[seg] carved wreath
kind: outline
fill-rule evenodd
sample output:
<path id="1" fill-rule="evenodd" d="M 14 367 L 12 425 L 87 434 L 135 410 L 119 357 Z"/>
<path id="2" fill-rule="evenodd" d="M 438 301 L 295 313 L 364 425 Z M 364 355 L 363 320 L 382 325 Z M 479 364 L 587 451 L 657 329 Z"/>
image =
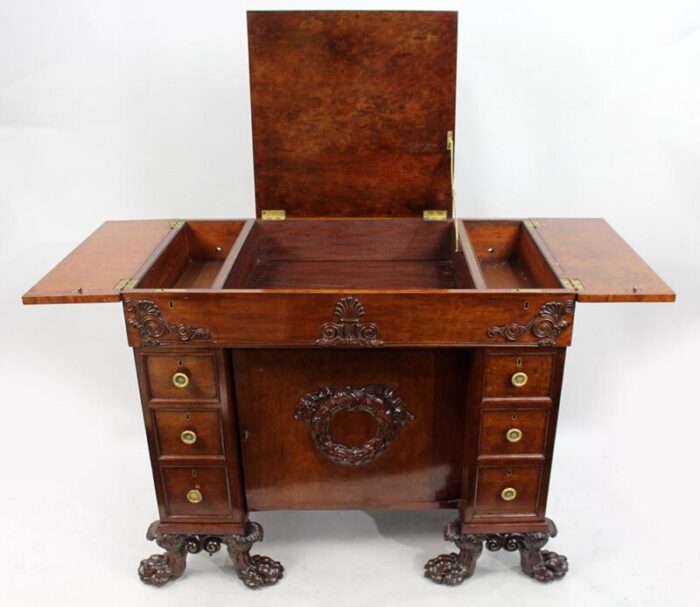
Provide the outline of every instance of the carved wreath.
<path id="1" fill-rule="evenodd" d="M 350 466 L 364 465 L 373 461 L 389 447 L 399 429 L 415 419 L 403 400 L 390 386 L 379 384 L 358 389 L 347 387 L 337 390 L 326 386 L 314 393 L 309 393 L 301 397 L 293 418 L 307 424 L 315 447 L 325 457 L 338 464 Z M 334 441 L 330 432 L 330 426 L 335 415 L 340 412 L 365 412 L 372 416 L 376 424 L 376 430 L 374 436 L 361 445 L 353 446 L 345 445 Z"/>

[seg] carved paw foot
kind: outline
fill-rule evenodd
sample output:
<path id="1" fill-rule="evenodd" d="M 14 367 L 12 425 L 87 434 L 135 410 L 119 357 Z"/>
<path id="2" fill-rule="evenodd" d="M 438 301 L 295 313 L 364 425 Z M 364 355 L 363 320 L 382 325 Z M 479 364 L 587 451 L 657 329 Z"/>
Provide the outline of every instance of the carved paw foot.
<path id="1" fill-rule="evenodd" d="M 526 573 L 538 581 L 545 583 L 564 577 L 568 571 L 568 561 L 566 557 L 551 551 L 542 550 L 539 555 L 542 560 L 531 567 L 531 572 L 526 571 Z"/>
<path id="2" fill-rule="evenodd" d="M 428 561 L 425 566 L 425 577 L 436 583 L 451 586 L 455 586 L 461 584 L 465 579 L 471 575 L 468 569 L 461 561 L 459 553 L 450 553 L 446 554 L 442 554 Z"/>
<path id="3" fill-rule="evenodd" d="M 254 543 L 263 540 L 263 530 L 260 524 L 250 521 L 245 526 L 245 533 L 238 535 L 230 535 L 222 538 L 228 549 L 228 552 L 238 576 L 248 588 L 257 589 L 277 583 L 283 577 L 284 569 L 280 563 L 268 557 L 259 555 L 250 555 L 250 551 Z"/>
<path id="4" fill-rule="evenodd" d="M 159 587 L 176 578 L 180 575 L 175 571 L 167 554 L 155 554 L 141 561 L 138 570 L 139 577 L 143 583 Z"/>
<path id="5" fill-rule="evenodd" d="M 284 567 L 277 561 L 265 556 L 257 555 L 250 556 L 250 564 L 237 572 L 239 577 L 249 589 L 257 589 L 277 583 L 283 577 Z"/>

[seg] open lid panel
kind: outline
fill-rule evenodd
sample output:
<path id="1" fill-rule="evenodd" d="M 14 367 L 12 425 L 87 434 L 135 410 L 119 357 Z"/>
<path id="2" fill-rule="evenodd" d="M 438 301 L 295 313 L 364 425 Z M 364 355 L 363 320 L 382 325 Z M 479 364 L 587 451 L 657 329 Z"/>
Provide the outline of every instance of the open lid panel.
<path id="1" fill-rule="evenodd" d="M 675 302 L 675 293 L 640 257 L 604 219 L 588 219 L 537 219 L 526 221 L 525 225 L 563 286 L 577 291 L 577 300 L 583 302 Z"/>
<path id="2" fill-rule="evenodd" d="M 284 210 L 287 217 L 422 217 L 424 211 L 437 210 L 452 216 L 450 156 L 446 143 L 448 130 L 454 132 L 457 36 L 457 12 L 320 11 L 287 12 L 248 12 L 248 30 L 257 217 L 270 210 Z"/>

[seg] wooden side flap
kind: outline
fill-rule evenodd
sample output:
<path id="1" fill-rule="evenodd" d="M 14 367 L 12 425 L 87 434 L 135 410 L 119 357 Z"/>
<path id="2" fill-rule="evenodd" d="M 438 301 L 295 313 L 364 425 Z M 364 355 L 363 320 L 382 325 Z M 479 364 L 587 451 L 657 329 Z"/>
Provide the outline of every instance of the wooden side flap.
<path id="1" fill-rule="evenodd" d="M 675 302 L 675 293 L 603 219 L 537 219 L 526 222 L 527 228 L 546 256 L 565 288 L 571 288 L 577 290 L 577 299 L 582 302 Z"/>
<path id="2" fill-rule="evenodd" d="M 148 220 L 144 221 L 108 221 L 102 225 L 23 296 L 23 304 L 63 303 L 91 303 L 119 301 L 121 291 L 132 286 L 147 263 L 181 227 L 182 222 L 163 220 Z"/>

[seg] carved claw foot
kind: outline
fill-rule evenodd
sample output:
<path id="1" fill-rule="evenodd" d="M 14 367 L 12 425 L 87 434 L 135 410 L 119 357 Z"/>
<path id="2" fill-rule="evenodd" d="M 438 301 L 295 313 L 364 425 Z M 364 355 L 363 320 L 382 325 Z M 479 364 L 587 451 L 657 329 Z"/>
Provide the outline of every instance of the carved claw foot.
<path id="1" fill-rule="evenodd" d="M 156 521 L 148 528 L 147 539 L 155 542 L 167 552 L 160 554 L 155 554 L 141 561 L 138 570 L 139 577 L 143 583 L 155 586 L 161 586 L 172 580 L 181 576 L 185 570 L 187 554 L 186 547 L 186 536 L 162 533 L 158 532 L 158 522 Z"/>
<path id="2" fill-rule="evenodd" d="M 444 530 L 444 539 L 455 543 L 460 550 L 459 553 L 442 554 L 430 560 L 425 566 L 425 576 L 435 583 L 452 586 L 460 584 L 466 579 L 473 575 L 477 561 L 483 550 L 483 542 L 486 536 L 471 534 L 462 535 L 461 530 L 461 524 L 458 520 L 447 524 Z"/>
<path id="3" fill-rule="evenodd" d="M 222 541 L 227 545 L 228 551 L 238 576 L 248 588 L 257 589 L 277 583 L 283 576 L 284 568 L 279 562 L 265 556 L 256 555 L 250 556 L 250 550 L 254 543 L 263 540 L 263 528 L 257 523 L 250 521 L 246 524 L 245 533 L 241 535 L 231 535 L 223 537 Z"/>
<path id="4" fill-rule="evenodd" d="M 568 570 L 568 562 L 566 557 L 553 552 L 542 549 L 550 538 L 557 536 L 557 529 L 553 522 L 547 518 L 548 530 L 539 532 L 483 534 L 462 534 L 460 521 L 453 521 L 445 527 L 444 536 L 445 540 L 454 542 L 461 551 L 457 553 L 444 554 L 430 560 L 425 566 L 425 576 L 436 583 L 454 586 L 459 584 L 472 575 L 484 545 L 490 551 L 505 550 L 511 552 L 518 550 L 521 556 L 521 567 L 524 573 L 541 582 L 548 582 L 564 577 Z"/>
<path id="5" fill-rule="evenodd" d="M 521 561 L 523 571 L 538 581 L 545 583 L 564 577 L 568 571 L 568 561 L 566 557 L 551 551 L 542 550 L 531 556 L 526 557 L 521 552 Z"/>

